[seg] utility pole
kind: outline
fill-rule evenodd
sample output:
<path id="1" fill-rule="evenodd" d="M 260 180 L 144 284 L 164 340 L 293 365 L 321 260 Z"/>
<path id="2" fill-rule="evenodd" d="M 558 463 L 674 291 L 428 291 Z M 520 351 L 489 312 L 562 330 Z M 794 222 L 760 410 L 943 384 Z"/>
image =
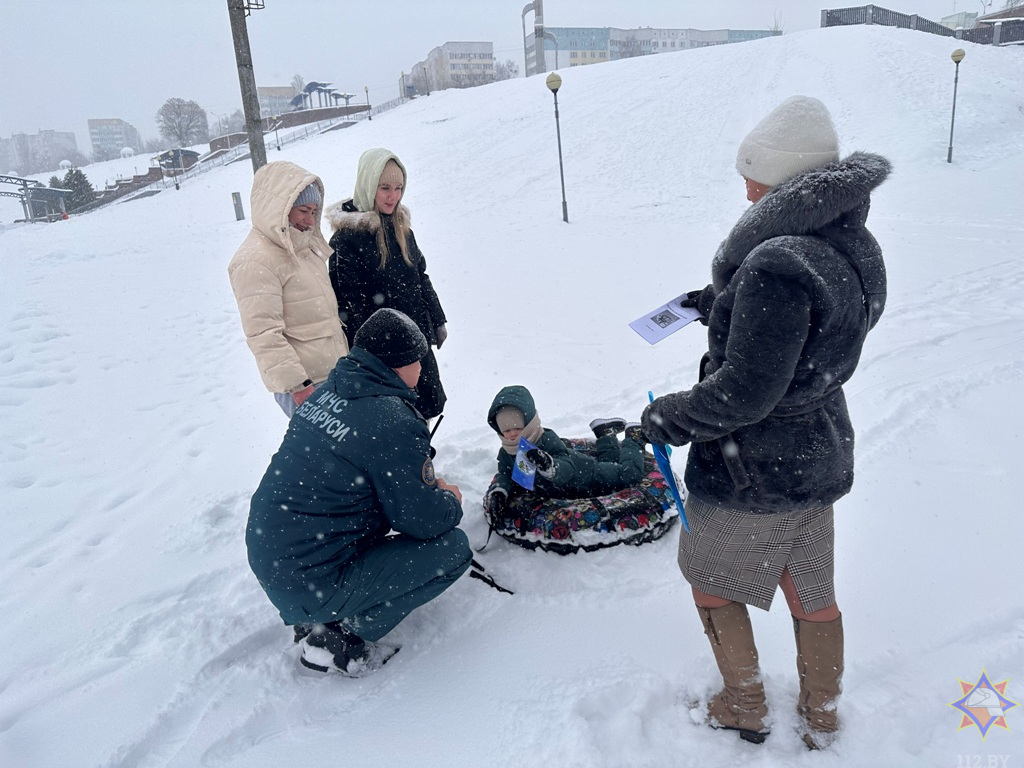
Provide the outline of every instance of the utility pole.
<path id="1" fill-rule="evenodd" d="M 534 20 L 535 24 L 534 28 L 535 40 L 535 73 L 542 73 L 546 72 L 545 34 L 543 16 L 543 0 L 534 0 L 534 12 L 535 16 Z"/>
<path id="2" fill-rule="evenodd" d="M 259 103 L 246 25 L 246 18 L 249 8 L 248 0 L 227 0 L 235 55 L 252 164 L 254 172 L 268 163 L 267 159 L 261 120 Z M 262 1 L 253 7 L 263 7 Z"/>

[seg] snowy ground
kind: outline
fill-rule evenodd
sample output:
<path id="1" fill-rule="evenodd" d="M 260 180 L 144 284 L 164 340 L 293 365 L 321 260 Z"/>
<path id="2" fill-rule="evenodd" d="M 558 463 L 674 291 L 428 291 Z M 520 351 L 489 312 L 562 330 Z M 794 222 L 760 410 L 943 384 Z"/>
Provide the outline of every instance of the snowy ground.
<path id="1" fill-rule="evenodd" d="M 649 388 L 660 394 L 691 385 L 704 340 L 696 325 L 651 348 L 626 326 L 636 316 L 685 290 L 705 285 L 714 248 L 747 204 L 732 159 L 741 137 L 775 104 L 795 92 L 821 97 L 834 112 L 845 152 L 860 149 L 886 154 L 897 170 L 875 197 L 870 223 L 886 253 L 890 279 L 889 305 L 846 392 L 858 432 L 856 485 L 837 506 L 837 589 L 848 632 L 843 735 L 830 754 L 808 754 L 795 736 L 796 656 L 784 601 L 753 617 L 776 730 L 761 748 L 692 723 L 686 703 L 716 686 L 714 663 L 675 561 L 674 534 L 652 544 L 564 558 L 493 542 L 480 560 L 517 594 L 510 598 L 466 578 L 395 630 L 403 651 L 378 675 L 357 682 L 300 672 L 289 635 L 247 568 L 243 538 L 248 499 L 286 427 L 244 344 L 225 268 L 250 223 L 234 221 L 231 192 L 248 197 L 252 167 L 238 163 L 157 195 L 56 224 L 0 228 L 0 505 L 5 529 L 0 556 L 0 765 L 7 766 L 586 766 L 987 766 L 991 754 L 1021 763 L 1024 706 L 1007 712 L 1007 730 L 958 729 L 959 679 L 1011 680 L 1006 696 L 1023 702 L 1024 614 L 1020 553 L 1024 537 L 1019 496 L 1024 366 L 1024 193 L 1024 49 L 963 45 L 953 164 L 946 164 L 954 41 L 915 32 L 860 27 L 809 31 L 757 42 L 565 71 L 559 99 L 570 224 L 562 223 L 552 100 L 540 77 L 429 96 L 361 124 L 274 152 L 322 174 L 330 202 L 351 194 L 357 156 L 370 145 L 393 148 L 411 170 L 406 200 L 449 320 L 450 339 L 439 355 L 450 404 L 436 440 L 439 472 L 465 492 L 465 528 L 477 546 L 486 535 L 479 501 L 493 470 L 498 441 L 484 423 L 489 400 L 503 384 L 529 385 L 545 423 L 567 436 L 582 435 L 595 415 L 638 416 Z"/>

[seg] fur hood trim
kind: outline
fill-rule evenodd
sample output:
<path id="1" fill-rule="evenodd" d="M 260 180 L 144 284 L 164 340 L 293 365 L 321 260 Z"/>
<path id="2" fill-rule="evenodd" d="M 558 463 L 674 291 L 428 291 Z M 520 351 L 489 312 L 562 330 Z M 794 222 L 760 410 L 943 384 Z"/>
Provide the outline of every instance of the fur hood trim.
<path id="1" fill-rule="evenodd" d="M 380 216 L 376 211 L 360 212 L 355 209 L 352 203 L 352 198 L 330 204 L 324 211 L 324 218 L 331 227 L 332 232 L 343 231 L 353 233 L 365 232 L 376 235 L 380 227 Z M 403 224 L 408 228 L 411 224 L 411 214 L 406 206 L 399 204 L 393 215 L 397 226 Z"/>
<path id="2" fill-rule="evenodd" d="M 748 208 L 718 249 L 712 267 L 716 292 L 721 292 L 728 278 L 755 247 L 768 240 L 785 235 L 796 236 L 815 234 L 843 216 L 852 215 L 866 219 L 871 192 L 887 179 L 892 170 L 891 162 L 879 155 L 856 151 L 843 160 L 805 172 L 772 189 L 757 203 Z"/>

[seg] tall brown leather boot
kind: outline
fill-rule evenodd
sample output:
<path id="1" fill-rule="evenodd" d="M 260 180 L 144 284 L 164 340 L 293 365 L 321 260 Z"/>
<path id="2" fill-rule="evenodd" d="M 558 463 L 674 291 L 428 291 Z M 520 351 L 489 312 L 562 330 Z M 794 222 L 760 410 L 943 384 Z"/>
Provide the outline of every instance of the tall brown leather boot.
<path id="1" fill-rule="evenodd" d="M 794 629 L 797 647 L 797 660 L 800 688 L 797 710 L 804 722 L 801 729 L 804 742 L 812 749 L 824 749 L 834 741 L 839 728 L 837 704 L 841 691 L 841 680 L 844 669 L 844 642 L 842 616 L 830 622 L 811 622 L 794 619 Z"/>
<path id="2" fill-rule="evenodd" d="M 757 652 L 746 605 L 734 602 L 722 608 L 698 608 L 705 631 L 724 681 L 724 688 L 709 702 L 708 713 L 711 727 L 738 731 L 742 739 L 754 743 L 762 743 L 770 732 L 766 724 L 767 710 L 763 685 L 761 680 Z"/>

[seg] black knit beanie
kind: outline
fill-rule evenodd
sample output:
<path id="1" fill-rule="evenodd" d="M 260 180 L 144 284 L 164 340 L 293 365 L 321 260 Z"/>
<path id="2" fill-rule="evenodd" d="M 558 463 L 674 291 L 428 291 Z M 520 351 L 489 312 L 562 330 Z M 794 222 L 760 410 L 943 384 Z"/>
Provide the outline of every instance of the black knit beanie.
<path id="1" fill-rule="evenodd" d="M 400 368 L 418 361 L 428 353 L 429 347 L 427 340 L 416 324 L 406 314 L 390 308 L 376 310 L 356 332 L 353 341 L 353 346 L 361 348 L 372 354 L 390 368 Z"/>

